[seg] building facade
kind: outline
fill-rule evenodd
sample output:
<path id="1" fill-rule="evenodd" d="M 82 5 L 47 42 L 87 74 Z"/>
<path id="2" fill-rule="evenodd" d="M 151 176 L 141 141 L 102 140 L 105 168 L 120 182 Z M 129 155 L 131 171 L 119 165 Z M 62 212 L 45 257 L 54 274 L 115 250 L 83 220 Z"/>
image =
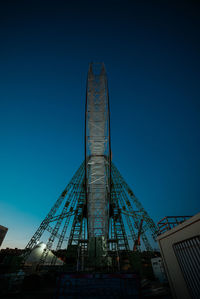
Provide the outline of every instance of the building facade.
<path id="1" fill-rule="evenodd" d="M 195 299 L 200 298 L 200 212 L 194 216 L 159 236 L 158 241 L 166 272 L 174 298 L 186 299 L 195 298 Z"/>

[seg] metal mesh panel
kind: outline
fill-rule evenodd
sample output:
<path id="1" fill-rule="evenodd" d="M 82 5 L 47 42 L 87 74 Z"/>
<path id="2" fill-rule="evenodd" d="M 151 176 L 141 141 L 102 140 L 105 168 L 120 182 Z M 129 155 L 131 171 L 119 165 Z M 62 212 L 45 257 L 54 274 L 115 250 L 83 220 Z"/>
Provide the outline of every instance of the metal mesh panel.
<path id="1" fill-rule="evenodd" d="M 88 232 L 90 237 L 99 236 L 103 236 L 107 237 L 108 231 L 108 224 L 109 180 L 109 119 L 108 98 L 106 74 L 103 64 L 90 64 L 88 75 L 87 92 L 86 117 L 86 179 L 86 186 L 88 210 Z"/>
<path id="2" fill-rule="evenodd" d="M 200 236 L 196 236 L 196 237 L 191 238 L 177 243 L 173 245 L 173 248 L 175 253 L 181 269 L 191 295 L 194 299 L 200 298 Z"/>

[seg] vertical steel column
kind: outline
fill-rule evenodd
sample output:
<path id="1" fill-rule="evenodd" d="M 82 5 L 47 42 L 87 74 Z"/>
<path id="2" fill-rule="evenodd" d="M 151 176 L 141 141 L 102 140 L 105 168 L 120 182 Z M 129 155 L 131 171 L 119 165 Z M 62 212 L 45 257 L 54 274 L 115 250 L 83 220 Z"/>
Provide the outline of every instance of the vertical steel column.
<path id="1" fill-rule="evenodd" d="M 109 209 L 110 193 L 110 135 L 109 114 L 108 95 L 106 74 L 105 69 L 103 64 L 90 64 L 88 75 L 86 102 L 85 145 L 86 183 L 88 226 L 88 237 L 95 237 L 100 236 L 108 238 Z"/>

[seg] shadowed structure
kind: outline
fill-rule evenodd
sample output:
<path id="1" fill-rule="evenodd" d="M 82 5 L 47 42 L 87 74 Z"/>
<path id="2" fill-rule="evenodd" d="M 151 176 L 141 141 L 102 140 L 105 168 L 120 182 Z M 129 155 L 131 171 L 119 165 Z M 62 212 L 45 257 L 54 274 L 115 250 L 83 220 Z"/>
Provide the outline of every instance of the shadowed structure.
<path id="1" fill-rule="evenodd" d="M 107 80 L 104 63 L 91 63 L 89 67 L 86 94 L 85 127 L 85 160 L 77 171 L 48 214 L 26 247 L 27 255 L 42 237 L 44 242 L 45 234 L 47 239 L 45 247 L 38 264 L 43 265 L 48 257 L 51 249 L 59 250 L 62 248 L 67 248 L 67 256 L 71 258 L 77 270 L 98 269 L 110 268 L 119 270 L 121 266 L 121 261 L 124 257 L 128 257 L 131 250 L 137 251 L 141 249 L 141 246 L 148 251 L 152 251 L 152 241 L 158 232 L 155 224 L 136 197 L 116 167 L 111 161 L 110 129 L 109 102 Z M 56 261 L 56 257 L 52 256 L 51 261 L 51 265 L 55 265 Z M 46 235 L 50 232 L 50 236 Z"/>

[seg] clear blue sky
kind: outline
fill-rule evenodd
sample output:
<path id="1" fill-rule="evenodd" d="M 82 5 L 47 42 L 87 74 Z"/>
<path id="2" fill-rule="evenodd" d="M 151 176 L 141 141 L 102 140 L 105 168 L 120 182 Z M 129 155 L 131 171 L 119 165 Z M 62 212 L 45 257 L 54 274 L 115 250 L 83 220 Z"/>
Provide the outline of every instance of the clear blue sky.
<path id="1" fill-rule="evenodd" d="M 199 79 L 200 61 L 199 57 L 200 49 L 200 8 L 196 1 L 153 1 L 118 1 L 11 1 L 7 0 L 0 3 L 0 166 L 0 224 L 10 228 L 2 247 L 24 247 L 39 225 L 84 158 L 84 112 L 86 79 L 89 61 L 104 61 L 107 70 L 109 86 L 111 113 L 111 128 L 113 161 L 155 222 L 167 215 L 193 215 L 200 211 L 200 190 L 199 186 L 200 168 L 200 90 Z"/>

